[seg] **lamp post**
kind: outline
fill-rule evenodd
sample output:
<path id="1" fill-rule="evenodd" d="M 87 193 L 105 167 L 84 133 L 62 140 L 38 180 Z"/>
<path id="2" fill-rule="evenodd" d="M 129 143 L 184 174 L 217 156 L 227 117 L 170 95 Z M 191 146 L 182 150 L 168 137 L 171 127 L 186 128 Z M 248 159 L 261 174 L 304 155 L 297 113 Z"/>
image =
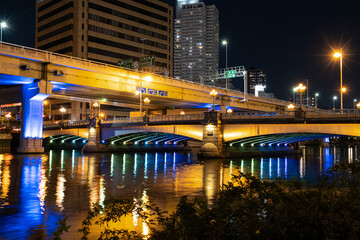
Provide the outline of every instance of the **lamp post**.
<path id="1" fill-rule="evenodd" d="M 210 91 L 210 96 L 213 97 L 213 110 L 211 110 L 215 112 L 215 100 L 216 96 L 218 93 L 214 90 L 213 89 L 211 93 Z"/>
<path id="2" fill-rule="evenodd" d="M 0 25 L 0 41 L 2 44 L 2 34 L 3 28 L 7 28 L 7 26 L 6 22 L 1 22 Z"/>
<path id="3" fill-rule="evenodd" d="M 222 43 L 224 46 L 225 44 L 226 52 L 226 66 L 225 70 L 226 84 L 226 89 L 228 89 L 228 78 L 227 74 L 228 64 L 228 50 L 227 52 L 228 43 L 225 39 Z"/>
<path id="4" fill-rule="evenodd" d="M 356 109 L 356 105 L 357 99 L 354 99 L 354 103 L 353 105 L 354 111 Z"/>
<path id="5" fill-rule="evenodd" d="M 150 102 L 150 99 L 149 98 L 145 98 L 144 101 L 145 107 L 146 105 L 145 117 L 147 117 L 148 106 Z"/>
<path id="6" fill-rule="evenodd" d="M 335 110 L 335 101 L 337 100 L 337 96 L 334 96 L 333 99 L 333 110 Z"/>
<path id="7" fill-rule="evenodd" d="M 315 107 L 316 109 L 318 105 L 317 102 L 319 95 L 319 93 L 315 93 Z"/>
<path id="8" fill-rule="evenodd" d="M 346 88 L 344 92 L 343 87 L 343 82 L 342 69 L 343 61 L 342 57 L 342 53 L 338 52 L 336 52 L 332 55 L 336 58 L 340 58 L 340 107 L 342 111 L 343 109 L 343 94 L 346 90 Z"/>
<path id="9" fill-rule="evenodd" d="M 307 87 L 301 83 L 294 89 L 299 92 L 300 98 L 300 109 L 302 109 L 302 96 L 303 92 L 307 89 Z"/>
<path id="10" fill-rule="evenodd" d="M 141 76 L 140 81 L 140 90 L 135 92 L 136 95 L 139 95 L 140 111 L 140 117 L 142 117 L 142 88 L 143 90 L 142 83 L 143 79 Z M 145 76 L 144 79 L 146 82 L 150 82 L 151 80 L 151 76 Z"/>
<path id="11" fill-rule="evenodd" d="M 100 104 L 96 102 L 93 104 L 94 109 L 95 108 L 99 108 L 99 114 L 100 112 Z M 96 109 L 95 112 L 94 117 L 96 118 L 97 113 L 96 115 Z"/>
<path id="12" fill-rule="evenodd" d="M 62 122 L 63 120 L 63 116 L 66 111 L 66 109 L 65 108 L 61 106 L 60 111 L 62 115 Z"/>

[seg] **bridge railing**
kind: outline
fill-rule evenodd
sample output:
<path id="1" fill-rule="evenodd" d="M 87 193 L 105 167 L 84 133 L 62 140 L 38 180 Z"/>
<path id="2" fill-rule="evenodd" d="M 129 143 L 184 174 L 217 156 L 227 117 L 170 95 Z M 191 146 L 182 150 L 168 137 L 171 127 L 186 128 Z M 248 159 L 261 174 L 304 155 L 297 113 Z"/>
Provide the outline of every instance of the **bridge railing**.
<path id="1" fill-rule="evenodd" d="M 310 112 L 306 112 L 306 117 L 309 118 L 359 118 L 360 116 L 360 110 L 358 109 L 344 109 L 342 110 L 336 110 L 324 112 L 314 112 L 316 111 Z"/>
<path id="2" fill-rule="evenodd" d="M 204 114 L 189 114 L 187 115 L 168 115 L 154 116 L 150 116 L 149 118 L 149 122 L 163 122 L 182 121 L 200 121 L 204 119 Z"/>
<path id="3" fill-rule="evenodd" d="M 144 121 L 143 118 L 144 117 L 125 117 L 123 118 L 119 118 L 107 119 L 101 120 L 101 123 L 104 124 L 122 123 L 142 123 Z"/>
<path id="4" fill-rule="evenodd" d="M 87 126 L 91 123 L 90 122 L 89 120 L 71 121 L 68 120 L 64 121 L 45 121 L 43 125 L 44 129 L 54 128 L 75 127 L 82 127 Z"/>
<path id="5" fill-rule="evenodd" d="M 280 111 L 278 112 L 253 112 L 225 113 L 222 116 L 222 118 L 226 120 L 233 119 L 258 119 L 277 118 L 294 118 L 294 111 Z"/>

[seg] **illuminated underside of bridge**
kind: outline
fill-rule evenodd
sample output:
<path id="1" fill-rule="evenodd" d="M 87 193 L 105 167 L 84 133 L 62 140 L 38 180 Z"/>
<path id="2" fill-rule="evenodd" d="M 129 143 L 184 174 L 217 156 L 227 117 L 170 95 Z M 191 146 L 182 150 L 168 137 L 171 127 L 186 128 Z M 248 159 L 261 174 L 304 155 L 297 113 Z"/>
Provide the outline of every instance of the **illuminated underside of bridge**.
<path id="1" fill-rule="evenodd" d="M 287 146 L 288 144 L 305 141 L 310 140 L 325 138 L 334 137 L 342 137 L 342 135 L 327 134 L 317 133 L 290 133 L 288 134 L 278 134 L 264 135 L 245 138 L 231 141 L 227 142 L 228 146 L 234 147 L 255 146 Z"/>

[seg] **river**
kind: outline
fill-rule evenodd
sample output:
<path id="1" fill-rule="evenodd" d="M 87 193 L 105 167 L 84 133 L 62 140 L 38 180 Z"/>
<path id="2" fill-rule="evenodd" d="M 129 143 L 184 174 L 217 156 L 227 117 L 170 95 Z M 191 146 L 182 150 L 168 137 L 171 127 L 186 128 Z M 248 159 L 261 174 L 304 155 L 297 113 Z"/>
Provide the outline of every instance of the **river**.
<path id="1" fill-rule="evenodd" d="M 51 151 L 41 155 L 22 155 L 0 154 L 0 239 L 51 239 L 51 233 L 56 230 L 58 219 L 69 215 L 67 223 L 72 226 L 64 239 L 80 239 L 78 232 L 82 220 L 94 202 L 102 204 L 104 200 L 111 197 L 118 198 L 138 199 L 142 198 L 157 204 L 162 209 L 170 211 L 174 210 L 180 197 L 186 195 L 192 197 L 201 195 L 206 197 L 210 203 L 214 200 L 219 190 L 231 179 L 231 175 L 240 171 L 249 173 L 261 179 L 273 181 L 279 178 L 288 179 L 297 178 L 305 181 L 307 185 L 315 185 L 319 175 L 324 173 L 327 168 L 338 162 L 352 162 L 358 160 L 359 147 L 332 147 L 328 148 L 312 147 L 304 147 L 302 156 L 285 156 L 269 158 L 235 158 L 223 160 L 214 160 L 198 161 L 196 155 L 188 152 L 167 152 L 91 154 L 83 155 L 80 151 L 74 150 Z M 122 226 L 145 233 L 149 230 L 132 215 L 124 219 Z M 90 235 L 90 239 L 94 239 L 96 235 Z"/>

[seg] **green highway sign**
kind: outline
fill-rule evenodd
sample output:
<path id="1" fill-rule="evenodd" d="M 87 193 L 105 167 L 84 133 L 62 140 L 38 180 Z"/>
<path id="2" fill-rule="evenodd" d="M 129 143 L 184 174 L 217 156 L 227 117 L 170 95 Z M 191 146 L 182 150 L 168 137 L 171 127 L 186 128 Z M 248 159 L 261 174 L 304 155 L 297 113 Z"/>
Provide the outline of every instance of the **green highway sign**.
<path id="1" fill-rule="evenodd" d="M 229 70 L 231 71 L 226 71 L 225 74 L 225 79 L 226 77 L 229 78 L 235 78 L 236 76 L 236 70 Z"/>
<path id="2" fill-rule="evenodd" d="M 126 68 L 133 69 L 133 63 L 132 59 L 128 59 L 120 61 L 119 60 L 118 65 L 121 67 Z"/>
<path id="3" fill-rule="evenodd" d="M 140 57 L 139 59 L 139 63 L 140 67 L 156 66 L 155 65 L 155 56 L 143 56 L 145 57 Z"/>

